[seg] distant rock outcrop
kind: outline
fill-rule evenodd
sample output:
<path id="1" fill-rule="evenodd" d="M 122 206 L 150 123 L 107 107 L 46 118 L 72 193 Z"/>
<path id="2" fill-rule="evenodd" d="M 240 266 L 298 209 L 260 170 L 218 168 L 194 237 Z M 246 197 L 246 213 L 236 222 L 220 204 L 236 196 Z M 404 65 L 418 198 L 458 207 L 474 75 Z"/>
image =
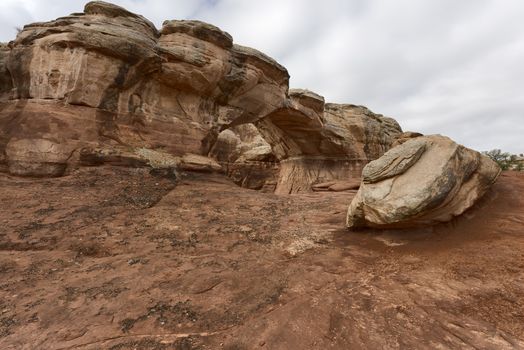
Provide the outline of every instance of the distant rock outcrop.
<path id="1" fill-rule="evenodd" d="M 349 207 L 347 217 L 347 227 L 352 228 L 363 227 L 398 228 L 433 224 L 448 221 L 468 209 L 487 191 L 497 178 L 501 170 L 498 165 L 486 156 L 457 144 L 447 137 L 435 135 L 413 138 L 390 150 L 378 159 L 371 162 L 364 168 L 362 182 L 359 190 Z"/>
<path id="2" fill-rule="evenodd" d="M 232 37 L 215 26 L 198 21 L 177 20 L 165 21 L 160 31 L 146 18 L 109 3 L 95 1 L 87 4 L 83 13 L 77 13 L 48 22 L 27 24 L 14 41 L 0 48 L 0 167 L 14 174 L 32 176 L 61 176 L 88 159 L 89 150 L 112 156 L 99 158 L 106 162 L 126 158 L 144 148 L 180 157 L 189 154 L 211 157 L 220 162 L 223 170 L 242 186 L 284 193 L 311 191 L 311 184 L 359 176 L 363 166 L 388 150 L 401 130 L 394 120 L 373 113 L 363 106 L 326 104 L 322 97 L 306 90 L 288 90 L 289 74 L 285 68 L 259 51 L 234 44 Z M 123 157 L 113 156 L 122 151 Z"/>

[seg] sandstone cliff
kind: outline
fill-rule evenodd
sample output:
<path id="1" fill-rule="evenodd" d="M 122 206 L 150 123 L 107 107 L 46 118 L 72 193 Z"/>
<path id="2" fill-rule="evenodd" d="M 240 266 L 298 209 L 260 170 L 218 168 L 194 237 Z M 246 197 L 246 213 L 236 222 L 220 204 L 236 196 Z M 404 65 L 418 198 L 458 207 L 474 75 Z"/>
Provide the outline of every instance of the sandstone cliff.
<path id="1" fill-rule="evenodd" d="M 61 176 L 94 155 L 113 154 L 104 161 L 114 161 L 118 154 L 136 154 L 138 149 L 153 150 L 176 158 L 189 154 L 213 157 L 222 163 L 223 170 L 242 186 L 286 193 L 310 190 L 311 184 L 327 180 L 360 176 L 362 166 L 386 152 L 401 130 L 396 122 L 358 106 L 325 104 L 322 97 L 305 90 L 288 90 L 289 75 L 286 69 L 269 57 L 253 49 L 234 44 L 231 36 L 213 25 L 197 21 L 177 20 L 165 21 L 160 31 L 145 18 L 114 5 L 99 1 L 87 3 L 83 13 L 77 13 L 48 22 L 27 24 L 14 41 L 0 47 L 0 164 L 12 174 L 30 176 Z"/>

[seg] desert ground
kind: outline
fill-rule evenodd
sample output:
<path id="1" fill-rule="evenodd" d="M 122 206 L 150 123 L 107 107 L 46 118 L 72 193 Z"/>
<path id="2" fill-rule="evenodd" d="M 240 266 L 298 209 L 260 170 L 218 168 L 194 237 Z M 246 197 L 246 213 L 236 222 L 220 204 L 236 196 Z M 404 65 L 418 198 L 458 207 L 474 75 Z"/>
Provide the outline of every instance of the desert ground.
<path id="1" fill-rule="evenodd" d="M 82 168 L 62 178 L 30 179 L 0 174 L 1 199 L 0 224 L 0 349 L 412 349 L 524 349 L 524 173 L 504 172 L 482 200 L 456 220 L 429 228 L 381 231 L 373 229 L 347 231 L 344 223 L 346 210 L 356 191 L 313 193 L 282 196 L 237 187 L 223 175 L 188 173 L 172 176 L 146 169 L 105 166 Z"/>

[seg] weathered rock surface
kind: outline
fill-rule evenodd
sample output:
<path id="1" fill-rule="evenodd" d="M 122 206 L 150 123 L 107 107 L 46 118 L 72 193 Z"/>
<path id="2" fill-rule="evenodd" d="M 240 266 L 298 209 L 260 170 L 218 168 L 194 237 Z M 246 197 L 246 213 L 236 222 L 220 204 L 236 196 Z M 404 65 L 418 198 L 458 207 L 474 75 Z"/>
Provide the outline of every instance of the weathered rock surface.
<path id="1" fill-rule="evenodd" d="M 6 61 L 10 51 L 6 44 L 0 42 L 0 102 L 7 99 L 8 95 L 12 88 L 12 84 L 11 77 L 7 68 Z"/>
<path id="2" fill-rule="evenodd" d="M 331 181 L 312 185 L 312 190 L 316 192 L 323 191 L 330 191 L 337 192 L 349 190 L 357 190 L 360 186 L 360 179 L 353 179 L 348 181 Z"/>
<path id="3" fill-rule="evenodd" d="M 279 163 L 273 152 L 271 147 L 262 136 L 256 126 L 251 123 L 236 126 L 222 131 L 219 135 L 209 154 L 211 156 L 219 161 L 223 166 L 227 175 L 238 185 L 243 187 L 270 192 L 275 190 L 276 181 L 279 171 Z"/>
<path id="4" fill-rule="evenodd" d="M 459 215 L 472 206 L 489 188 L 497 178 L 501 171 L 497 164 L 487 157 L 477 152 L 459 145 L 446 137 L 438 135 L 431 135 L 414 138 L 388 151 L 380 158 L 371 162 L 364 168 L 362 183 L 358 192 L 349 207 L 347 217 L 347 227 L 352 228 L 367 226 L 389 228 L 418 226 L 446 222 Z"/>
<path id="5" fill-rule="evenodd" d="M 94 166 L 104 164 L 110 164 L 114 166 L 119 166 L 139 168 L 144 167 L 151 168 L 157 170 L 166 170 L 171 174 L 176 176 L 176 170 L 199 172 L 223 172 L 221 165 L 212 158 L 195 154 L 187 153 L 181 157 L 177 157 L 165 152 L 144 148 L 137 148 L 121 147 L 117 146 L 112 148 L 83 148 L 80 152 L 80 164 L 88 166 Z"/>
<path id="6" fill-rule="evenodd" d="M 71 150 L 69 150 L 61 144 L 44 139 L 26 139 L 12 140 L 7 145 L 5 151 L 8 165 L 8 169 L 11 174 L 20 175 L 42 176 L 47 177 L 54 177 L 63 175 L 67 166 L 67 162 L 71 154 Z"/>
<path id="7" fill-rule="evenodd" d="M 325 104 L 322 97 L 305 90 L 290 90 L 290 106 L 277 110 L 255 123 L 262 134 L 271 145 L 276 157 L 280 160 L 281 169 L 277 181 L 276 192 L 281 194 L 309 191 L 312 184 L 334 180 L 343 180 L 359 178 L 363 167 L 370 161 L 377 158 L 390 148 L 397 135 L 401 133 L 401 128 L 395 120 L 374 113 L 362 106 L 335 104 Z"/>
<path id="8" fill-rule="evenodd" d="M 111 148 L 120 145 L 162 150 L 181 157 L 187 153 L 206 155 L 213 144 L 220 129 L 239 118 L 256 120 L 285 102 L 289 75 L 285 69 L 258 51 L 234 46 L 230 35 L 211 25 L 196 21 L 166 21 L 162 29 L 158 32 L 151 22 L 120 7 L 102 2 L 91 2 L 86 5 L 83 13 L 70 15 L 51 22 L 28 24 L 9 46 L 0 46 L 0 78 L 2 82 L 0 94 L 0 150 L 3 154 L 9 140 L 30 139 L 50 139 L 76 151 L 87 146 Z M 78 160 L 76 153 L 69 162 Z"/>
<path id="9" fill-rule="evenodd" d="M 112 4 L 96 1 L 86 4 L 83 13 L 77 13 L 48 22 L 27 24 L 14 41 L 0 47 L 0 160 L 0 167 L 18 175 L 39 176 L 59 176 L 82 164 L 86 157 L 85 150 L 94 149 L 100 154 L 111 154 L 98 159 L 104 161 L 131 159 L 122 150 L 150 149 L 179 157 L 189 154 L 215 158 L 226 172 L 241 186 L 285 193 L 309 191 L 314 183 L 359 177 L 363 166 L 388 150 L 401 130 L 396 122 L 359 106 L 326 104 L 323 97 L 306 90 L 288 89 L 289 75 L 285 68 L 259 51 L 234 44 L 232 37 L 215 26 L 198 21 L 176 20 L 165 21 L 160 31 L 145 18 Z M 53 149 L 65 153 L 60 155 L 40 149 L 45 142 L 54 144 Z M 217 169 L 217 165 L 207 165 L 209 169 Z"/>
<path id="10" fill-rule="evenodd" d="M 403 143 L 413 138 L 423 136 L 423 134 L 416 132 L 409 131 L 405 131 L 398 135 L 395 140 L 391 146 L 392 147 L 394 147 Z"/>

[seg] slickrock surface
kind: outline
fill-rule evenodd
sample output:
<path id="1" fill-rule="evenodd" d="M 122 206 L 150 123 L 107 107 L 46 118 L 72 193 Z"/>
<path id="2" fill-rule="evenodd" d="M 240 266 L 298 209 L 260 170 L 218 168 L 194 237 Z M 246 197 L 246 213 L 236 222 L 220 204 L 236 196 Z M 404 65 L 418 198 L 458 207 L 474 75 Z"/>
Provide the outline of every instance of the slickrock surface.
<path id="1" fill-rule="evenodd" d="M 440 136 L 425 136 L 412 132 L 403 133 L 396 121 L 358 105 L 326 103 L 322 96 L 304 89 L 289 89 L 289 72 L 277 62 L 259 51 L 235 44 L 231 36 L 213 25 L 191 20 L 167 20 L 159 30 L 145 18 L 114 5 L 97 1 L 86 4 L 84 11 L 48 22 L 26 25 L 13 42 L 0 45 L 0 261 L 0 349 L 137 349 L 152 350 L 181 349 L 433 349 L 437 348 L 524 349 L 524 176 L 506 171 L 492 187 L 500 169 L 476 153 Z M 349 202 L 348 226 L 379 226 L 352 232 L 345 225 Z M 425 228 L 396 229 L 419 224 L 436 224 Z"/>
<path id="2" fill-rule="evenodd" d="M 367 164 L 363 171 L 363 179 L 359 190 L 348 209 L 347 226 L 351 228 L 366 226 L 381 227 L 404 227 L 430 225 L 440 222 L 446 222 L 459 215 L 472 206 L 493 184 L 501 172 L 500 167 L 488 157 L 458 144 L 446 137 L 438 135 L 430 135 L 413 138 L 390 150 L 378 159 Z"/>
<path id="3" fill-rule="evenodd" d="M 12 174 L 31 176 L 61 176 L 81 165 L 80 154 L 86 156 L 90 151 L 114 154 L 123 150 L 126 155 L 140 149 L 165 152 L 179 158 L 187 153 L 213 157 L 223 163 L 223 170 L 244 187 L 287 193 L 310 191 L 313 183 L 359 176 L 363 165 L 384 153 L 402 130 L 394 120 L 373 113 L 363 107 L 325 104 L 322 97 L 305 90 L 288 90 L 289 74 L 283 66 L 257 50 L 234 44 L 232 37 L 215 26 L 198 21 L 167 20 L 159 31 L 146 19 L 117 6 L 103 2 L 89 2 L 82 13 L 77 13 L 48 22 L 26 25 L 14 41 L 0 47 L 0 166 Z M 255 132 L 257 140 L 249 140 Z"/>
<path id="4" fill-rule="evenodd" d="M 282 196 L 239 188 L 222 175 L 180 173 L 177 181 L 138 169 L 119 167 L 84 167 L 66 177 L 32 180 L 0 174 L 0 348 L 8 350 L 35 349 L 328 349 L 464 349 L 518 349 L 524 347 L 524 174 L 504 172 L 490 191 L 477 203 L 476 208 L 450 223 L 417 230 L 373 230 L 352 233 L 344 229 L 345 211 L 355 192 L 323 192 Z"/>

